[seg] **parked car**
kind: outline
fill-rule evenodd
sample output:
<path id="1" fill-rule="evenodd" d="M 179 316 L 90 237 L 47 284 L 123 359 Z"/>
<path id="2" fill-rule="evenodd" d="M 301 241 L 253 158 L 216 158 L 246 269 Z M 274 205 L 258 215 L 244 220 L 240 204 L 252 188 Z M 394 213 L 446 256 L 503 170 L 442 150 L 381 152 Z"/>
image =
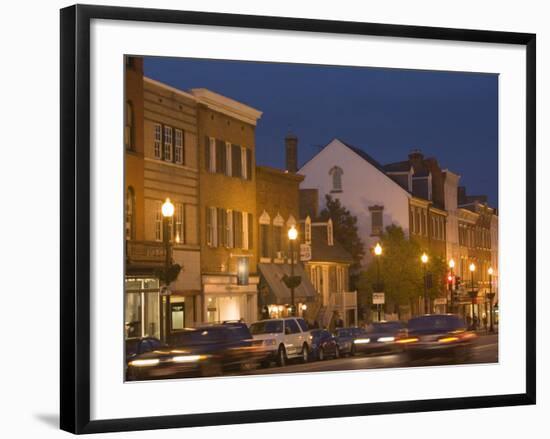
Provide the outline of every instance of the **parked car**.
<path id="1" fill-rule="evenodd" d="M 214 376 L 219 375 L 228 370 L 248 369 L 254 363 L 262 361 L 265 351 L 253 339 L 245 323 L 230 323 L 204 326 L 193 329 L 188 329 L 171 334 L 169 338 L 169 345 L 144 354 L 138 355 L 128 364 L 128 379 L 133 380 L 188 377 L 193 376 Z"/>
<path id="2" fill-rule="evenodd" d="M 328 331 L 324 329 L 314 329 L 310 331 L 311 335 L 311 341 L 310 354 L 311 358 L 322 361 L 330 357 L 335 358 L 339 358 L 339 348 L 333 335 Z"/>
<path id="3" fill-rule="evenodd" d="M 347 354 L 352 355 L 352 356 L 363 350 L 361 342 L 356 344 L 355 341 L 358 340 L 362 341 L 365 337 L 365 328 L 349 327 L 347 328 L 340 328 L 335 331 L 335 340 L 337 344 L 340 356 L 343 356 Z"/>
<path id="4" fill-rule="evenodd" d="M 400 352 L 401 350 L 400 346 L 396 344 L 396 340 L 407 333 L 405 324 L 399 321 L 382 321 L 380 322 L 375 322 L 367 326 L 365 330 L 366 342 L 362 344 L 363 351 L 369 353 L 392 352 Z"/>
<path id="5" fill-rule="evenodd" d="M 460 362 L 467 360 L 470 356 L 472 343 L 477 336 L 474 332 L 467 330 L 467 326 L 465 322 L 455 314 L 435 314 L 416 317 L 409 320 L 407 326 L 407 335 L 401 336 L 396 340 L 397 344 L 401 345 L 411 361 L 419 358 L 448 356 Z"/>
<path id="6" fill-rule="evenodd" d="M 262 364 L 267 367 L 272 361 L 276 361 L 279 366 L 284 366 L 289 359 L 299 358 L 305 362 L 309 361 L 310 356 L 311 338 L 311 334 L 304 319 L 300 318 L 290 317 L 286 318 L 262 320 L 254 323 L 250 326 L 250 331 L 255 340 L 261 341 L 267 355 Z"/>

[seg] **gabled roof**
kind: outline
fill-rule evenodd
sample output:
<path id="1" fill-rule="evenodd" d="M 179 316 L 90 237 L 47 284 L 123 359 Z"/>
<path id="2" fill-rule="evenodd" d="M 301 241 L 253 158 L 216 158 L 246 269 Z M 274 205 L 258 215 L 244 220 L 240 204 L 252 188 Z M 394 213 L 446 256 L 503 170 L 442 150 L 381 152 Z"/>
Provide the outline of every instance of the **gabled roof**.
<path id="1" fill-rule="evenodd" d="M 411 167 L 410 163 L 407 159 L 407 161 L 404 161 L 387 164 L 383 166 L 386 172 L 409 172 Z"/>
<path id="2" fill-rule="evenodd" d="M 335 141 L 346 147 L 368 163 L 375 168 L 384 175 L 393 183 L 403 191 L 410 197 L 411 193 L 400 185 L 388 175 L 383 166 L 377 161 L 363 150 L 343 141 L 338 138 L 334 138 L 328 143 L 316 154 L 305 163 L 300 168 L 299 172 L 319 155 L 324 150 Z"/>
<path id="3" fill-rule="evenodd" d="M 312 225 L 311 230 L 311 243 L 312 261 L 332 262 L 349 263 L 349 264 L 353 263 L 353 258 L 342 246 L 335 238 L 333 241 L 333 245 L 329 247 L 327 236 L 327 225 Z"/>

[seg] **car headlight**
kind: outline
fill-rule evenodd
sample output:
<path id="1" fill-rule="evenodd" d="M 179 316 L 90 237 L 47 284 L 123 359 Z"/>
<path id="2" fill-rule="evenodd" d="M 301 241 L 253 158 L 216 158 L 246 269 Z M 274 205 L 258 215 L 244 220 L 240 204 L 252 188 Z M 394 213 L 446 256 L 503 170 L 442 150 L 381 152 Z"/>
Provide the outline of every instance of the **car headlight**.
<path id="1" fill-rule="evenodd" d="M 370 343 L 370 338 L 359 338 L 354 340 L 354 344 L 363 344 Z"/>
<path id="2" fill-rule="evenodd" d="M 130 366 L 140 367 L 151 366 L 157 365 L 159 363 L 159 359 L 136 359 L 138 360 L 134 360 L 129 363 Z"/>
<path id="3" fill-rule="evenodd" d="M 267 339 L 263 341 L 264 346 L 275 346 L 276 344 L 276 340 L 272 339 Z"/>
<path id="4" fill-rule="evenodd" d="M 176 356 L 172 358 L 172 361 L 178 363 L 184 363 L 197 362 L 201 360 L 206 359 L 206 356 L 202 355 L 184 355 L 182 356 Z"/>
<path id="5" fill-rule="evenodd" d="M 395 337 L 390 336 L 386 336 L 384 337 L 379 337 L 377 340 L 377 342 L 383 342 L 381 343 L 389 342 L 393 342 L 395 339 Z"/>

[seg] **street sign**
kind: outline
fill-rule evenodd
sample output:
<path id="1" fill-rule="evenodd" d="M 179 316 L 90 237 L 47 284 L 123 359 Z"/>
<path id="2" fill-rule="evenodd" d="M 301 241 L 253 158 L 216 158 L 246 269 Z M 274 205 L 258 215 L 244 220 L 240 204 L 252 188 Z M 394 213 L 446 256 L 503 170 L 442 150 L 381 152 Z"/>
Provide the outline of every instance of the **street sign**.
<path id="1" fill-rule="evenodd" d="M 445 298 L 437 298 L 435 299 L 434 300 L 434 305 L 445 305 L 447 303 L 447 299 Z"/>
<path id="2" fill-rule="evenodd" d="M 300 244 L 300 261 L 310 261 L 311 259 L 311 245 L 307 244 Z"/>
<path id="3" fill-rule="evenodd" d="M 385 304 L 385 293 L 382 292 L 372 293 L 372 303 L 375 304 Z"/>

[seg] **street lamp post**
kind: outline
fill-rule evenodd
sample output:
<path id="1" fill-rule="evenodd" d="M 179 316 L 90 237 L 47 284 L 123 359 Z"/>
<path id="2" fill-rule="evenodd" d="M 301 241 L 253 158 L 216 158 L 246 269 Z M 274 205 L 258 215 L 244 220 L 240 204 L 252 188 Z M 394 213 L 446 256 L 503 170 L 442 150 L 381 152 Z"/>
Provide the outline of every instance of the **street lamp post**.
<path id="1" fill-rule="evenodd" d="M 166 295 L 169 294 L 168 288 L 169 284 L 168 280 L 171 262 L 170 229 L 170 221 L 174 214 L 174 206 L 168 197 L 161 208 L 163 219 L 163 241 L 165 249 L 164 278 L 164 284 Z M 160 310 L 161 314 L 161 323 L 160 327 L 161 331 L 161 339 L 164 343 L 169 330 L 168 325 L 168 318 L 167 301 L 166 296 L 163 295 L 160 299 L 162 305 Z"/>
<path id="2" fill-rule="evenodd" d="M 472 302 L 471 304 L 472 306 L 471 319 L 472 317 L 472 325 L 475 330 L 475 313 L 474 311 L 477 294 L 477 291 L 475 291 L 474 286 L 474 274 L 476 267 L 474 263 L 473 262 L 469 265 L 469 269 L 471 274 L 471 289 L 469 294 Z"/>
<path id="3" fill-rule="evenodd" d="M 377 267 L 377 292 L 381 292 L 380 275 L 380 257 L 382 254 L 382 248 L 380 244 L 381 243 L 377 243 L 374 249 L 374 253 L 376 257 Z M 380 323 L 381 319 L 381 308 L 380 304 L 377 304 L 378 320 Z"/>
<path id="4" fill-rule="evenodd" d="M 493 302 L 495 295 L 495 294 L 492 290 L 492 282 L 493 268 L 489 267 L 488 271 L 489 279 L 489 292 L 487 296 L 489 300 L 490 310 L 490 326 L 489 330 L 490 332 L 494 332 L 493 316 Z"/>
<path id="5" fill-rule="evenodd" d="M 295 310 L 295 301 L 294 270 L 294 242 L 297 238 L 298 232 L 293 224 L 288 231 L 288 237 L 290 242 L 291 264 L 291 284 L 290 288 L 291 296 L 291 315 L 294 316 L 296 315 Z"/>
<path id="6" fill-rule="evenodd" d="M 427 279 L 426 266 L 428 262 L 428 255 L 424 252 L 421 256 L 421 260 L 423 268 L 424 290 L 424 302 L 425 314 L 429 314 L 429 307 L 427 293 Z"/>
<path id="7" fill-rule="evenodd" d="M 450 312 L 453 313 L 454 311 L 454 301 L 453 294 L 454 296 L 453 287 L 454 279 L 453 274 L 453 270 L 455 266 L 455 260 L 451 258 L 449 262 L 450 274 L 449 291 L 450 289 Z"/>

